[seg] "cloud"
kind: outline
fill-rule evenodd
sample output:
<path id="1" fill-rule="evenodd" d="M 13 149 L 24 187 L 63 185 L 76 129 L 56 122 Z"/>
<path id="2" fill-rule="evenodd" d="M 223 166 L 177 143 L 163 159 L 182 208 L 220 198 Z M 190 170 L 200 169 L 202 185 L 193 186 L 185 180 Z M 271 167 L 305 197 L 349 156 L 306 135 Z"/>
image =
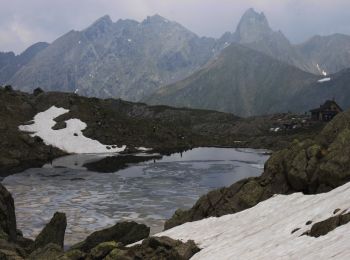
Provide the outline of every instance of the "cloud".
<path id="1" fill-rule="evenodd" d="M 20 52 L 30 45 L 38 41 L 46 41 L 50 42 L 72 29 L 81 30 L 103 15 L 108 14 L 115 20 L 128 18 L 140 21 L 147 16 L 157 13 L 167 18 L 178 22 L 201 36 L 211 36 L 218 37 L 226 31 L 233 31 L 246 8 L 253 7 L 259 11 L 263 11 L 267 16 L 272 27 L 276 30 L 281 30 L 294 42 L 300 42 L 316 34 L 330 34 L 336 32 L 350 34 L 350 19 L 348 13 L 350 9 L 350 1 L 346 0 L 230 0 L 73 0 L 10 0 L 0 0 L 1 7 L 0 12 L 0 50 Z"/>

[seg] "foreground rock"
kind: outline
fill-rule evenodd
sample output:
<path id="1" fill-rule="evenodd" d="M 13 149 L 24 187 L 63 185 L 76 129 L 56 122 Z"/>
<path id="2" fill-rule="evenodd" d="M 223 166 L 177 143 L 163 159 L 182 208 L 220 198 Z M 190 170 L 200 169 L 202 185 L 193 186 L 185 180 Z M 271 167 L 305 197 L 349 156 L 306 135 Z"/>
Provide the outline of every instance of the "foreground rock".
<path id="1" fill-rule="evenodd" d="M 30 260 L 52 260 L 56 259 L 62 255 L 63 253 L 63 249 L 58 245 L 53 243 L 49 243 L 42 247 L 41 247 L 37 249 L 30 254 L 28 258 Z"/>
<path id="2" fill-rule="evenodd" d="M 130 247 L 126 247 L 121 244 L 114 241 L 104 242 L 99 244 L 88 252 L 84 253 L 76 249 L 70 250 L 60 257 L 61 260 L 70 259 L 81 259 L 98 260 L 102 259 L 107 260 L 116 260 L 118 259 L 123 260 L 146 259 L 173 260 L 185 260 L 189 259 L 200 250 L 193 241 L 188 241 L 184 243 L 179 240 L 175 240 L 168 237 L 151 237 L 144 240 L 141 244 Z"/>
<path id="3" fill-rule="evenodd" d="M 346 213 L 348 214 L 340 214 L 338 215 L 316 223 L 312 225 L 311 230 L 305 233 L 307 235 L 314 237 L 324 236 L 325 235 L 337 228 L 350 222 L 350 213 Z"/>
<path id="4" fill-rule="evenodd" d="M 350 180 L 350 124 L 350 110 L 340 114 L 329 123 L 318 136 L 312 139 L 307 139 L 303 141 L 296 140 L 287 148 L 273 154 L 270 159 L 266 162 L 263 174 L 259 177 L 242 180 L 228 187 L 212 191 L 201 197 L 191 209 L 186 211 L 178 210 L 165 224 L 165 230 L 184 223 L 198 220 L 212 216 L 220 216 L 235 213 L 251 207 L 262 201 L 271 197 L 275 194 L 288 194 L 296 192 L 302 192 L 306 194 L 312 194 L 326 192 L 342 185 Z"/>
<path id="5" fill-rule="evenodd" d="M 16 221 L 15 212 L 14 201 L 11 194 L 10 194 L 4 186 L 0 183 L 0 239 L 2 239 L 13 242 L 16 242 L 17 238 Z"/>
<path id="6" fill-rule="evenodd" d="M 51 244 L 57 245 L 59 248 L 63 249 L 64 243 L 65 229 L 66 231 L 67 221 L 66 216 L 64 213 L 56 212 L 53 217 L 50 221 L 39 234 L 35 240 L 34 243 L 34 250 L 41 248 L 44 248 L 46 245 Z"/>
<path id="7" fill-rule="evenodd" d="M 139 224 L 135 222 L 120 222 L 113 226 L 93 233 L 87 237 L 84 241 L 73 246 L 72 249 L 77 249 L 84 252 L 89 252 L 95 247 L 101 243 L 105 242 L 112 241 L 118 242 L 124 245 L 130 244 L 141 240 L 148 237 L 150 232 L 150 228 L 143 224 Z"/>

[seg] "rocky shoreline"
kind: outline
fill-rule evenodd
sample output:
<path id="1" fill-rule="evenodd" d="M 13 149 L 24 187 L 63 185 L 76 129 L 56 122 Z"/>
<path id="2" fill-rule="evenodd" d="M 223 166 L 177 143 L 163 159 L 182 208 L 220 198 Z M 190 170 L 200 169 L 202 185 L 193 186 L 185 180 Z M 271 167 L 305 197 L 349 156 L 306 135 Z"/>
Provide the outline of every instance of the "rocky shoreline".
<path id="1" fill-rule="evenodd" d="M 29 168 L 39 167 L 53 159 L 68 154 L 58 149 L 45 145 L 42 139 L 38 137 L 32 138 L 26 133 L 18 129 L 19 125 L 30 124 L 34 116 L 52 106 L 62 107 L 70 111 L 54 120 L 58 123 L 54 127 L 61 127 L 65 120 L 73 118 L 79 118 L 89 126 L 83 131 L 85 136 L 106 144 L 113 143 L 119 146 L 127 145 L 126 153 L 133 153 L 138 151 L 134 147 L 150 147 L 153 152 L 165 155 L 198 147 L 227 147 L 238 148 L 245 147 L 278 150 L 287 146 L 296 138 L 302 139 L 314 136 L 322 129 L 323 124 L 312 122 L 302 123 L 306 120 L 303 116 L 290 114 L 281 114 L 262 117 L 246 118 L 240 118 L 230 114 L 213 111 L 203 110 L 173 108 L 164 106 L 150 106 L 140 103 L 133 103 L 120 100 L 88 98 L 69 93 L 47 92 L 37 90 L 32 94 L 15 91 L 10 87 L 0 88 L 0 133 L 2 137 L 0 141 L 0 178 Z M 282 126 L 293 123 L 298 128 L 283 130 L 276 132 L 270 130 Z"/>
<path id="2" fill-rule="evenodd" d="M 57 259 L 87 259 L 91 260 L 110 259 L 119 259 L 123 260 L 134 259 L 172 259 L 189 259 L 200 250 L 193 241 L 187 241 L 186 243 L 166 237 L 149 237 L 150 228 L 142 224 L 138 224 L 135 222 L 120 222 L 111 227 L 95 232 L 90 235 L 83 241 L 73 246 L 68 250 L 64 252 L 64 239 L 67 222 L 65 213 L 56 212 L 50 221 L 34 240 L 23 237 L 21 231 L 17 229 L 14 202 L 11 195 L 1 183 L 0 185 L 0 259 L 16 260 L 27 259 L 40 260 Z M 144 240 L 141 244 L 128 247 L 126 245 L 139 241 Z"/>
<path id="3" fill-rule="evenodd" d="M 191 209 L 186 211 L 178 210 L 165 224 L 165 230 L 187 222 L 195 221 L 212 216 L 217 217 L 228 214 L 232 214 L 254 206 L 260 202 L 270 198 L 275 194 L 290 194 L 296 192 L 302 192 L 305 194 L 315 194 L 327 192 L 344 184 L 350 181 L 350 110 L 340 114 L 327 124 L 320 134 L 311 139 L 296 140 L 288 147 L 284 149 L 273 153 L 269 160 L 265 164 L 264 171 L 260 177 L 246 179 L 233 184 L 230 187 L 212 191 L 201 197 Z"/>

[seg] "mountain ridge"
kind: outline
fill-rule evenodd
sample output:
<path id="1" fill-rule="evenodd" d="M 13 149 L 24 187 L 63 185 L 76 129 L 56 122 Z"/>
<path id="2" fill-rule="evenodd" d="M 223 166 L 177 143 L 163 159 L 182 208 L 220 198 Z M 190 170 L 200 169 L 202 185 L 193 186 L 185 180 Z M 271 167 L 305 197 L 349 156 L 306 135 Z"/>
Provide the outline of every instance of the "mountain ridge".
<path id="1" fill-rule="evenodd" d="M 114 22 L 108 15 L 103 16 L 86 28 L 80 31 L 71 31 L 60 37 L 37 55 L 25 66 L 20 68 L 7 80 L 0 80 L 4 84 L 12 84 L 16 88 L 29 92 L 38 87 L 51 91 L 59 91 L 78 92 L 82 95 L 106 98 L 113 97 L 133 101 L 138 101 L 144 99 L 160 89 L 188 77 L 205 66 L 218 56 L 222 50 L 232 43 L 243 45 L 253 50 L 261 52 L 282 62 L 317 75 L 327 74 L 350 67 L 350 56 L 346 53 L 350 45 L 350 36 L 341 36 L 337 34 L 325 37 L 321 36 L 312 38 L 304 44 L 296 45 L 291 44 L 281 31 L 272 30 L 264 13 L 259 13 L 251 8 L 244 13 L 234 32 L 227 32 L 220 38 L 200 37 L 177 22 L 171 21 L 157 14 L 146 18 L 140 22 L 128 19 L 120 19 Z M 325 47 L 330 42 L 331 48 Z M 2 60 L 0 55 L 0 65 Z"/>
<path id="2" fill-rule="evenodd" d="M 180 107 L 189 107 L 229 112 L 241 116 L 259 115 L 280 112 L 284 112 L 287 107 L 285 101 L 296 93 L 304 86 L 316 81 L 319 77 L 282 62 L 267 55 L 249 48 L 245 46 L 234 43 L 225 48 L 218 58 L 199 71 L 187 78 L 161 89 L 149 98 L 144 99 L 145 102 L 151 104 L 163 104 Z"/>

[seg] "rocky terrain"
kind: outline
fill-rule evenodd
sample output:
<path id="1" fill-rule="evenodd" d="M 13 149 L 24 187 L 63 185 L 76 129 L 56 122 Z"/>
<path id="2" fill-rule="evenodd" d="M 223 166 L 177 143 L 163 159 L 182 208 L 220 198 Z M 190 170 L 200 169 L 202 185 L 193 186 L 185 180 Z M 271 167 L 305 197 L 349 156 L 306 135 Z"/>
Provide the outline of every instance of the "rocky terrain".
<path id="1" fill-rule="evenodd" d="M 275 194 L 290 194 L 296 192 L 302 192 L 305 194 L 315 194 L 329 191 L 346 183 L 350 180 L 350 161 L 349 156 L 350 124 L 350 110 L 340 114 L 327 124 L 320 134 L 311 139 L 302 139 L 296 140 L 285 149 L 275 152 L 265 164 L 264 171 L 260 177 L 247 179 L 238 182 L 229 187 L 213 191 L 201 197 L 193 207 L 189 210 L 180 210 L 176 211 L 172 218 L 167 221 L 165 225 L 165 230 L 186 222 L 198 220 L 212 216 L 220 216 L 235 213 L 254 206 L 260 202 L 272 197 Z M 327 222 L 332 222 L 336 226 L 337 220 Z"/>
<path id="2" fill-rule="evenodd" d="M 61 152 L 46 146 L 39 140 L 27 148 L 22 135 L 17 129 L 17 125 L 30 120 L 34 114 L 53 105 L 65 107 L 71 111 L 57 120 L 58 128 L 62 127 L 64 120 L 76 116 L 94 126 L 90 112 L 95 114 L 96 127 L 89 127 L 84 131 L 91 137 L 117 144 L 125 143 L 130 147 L 143 145 L 137 139 L 127 136 L 123 139 L 116 135 L 109 136 L 108 126 L 103 132 L 108 136 L 99 136 L 98 128 L 107 125 L 111 127 L 126 120 L 131 130 L 139 124 L 153 133 L 154 118 L 158 119 L 156 131 L 160 131 L 160 138 L 164 138 L 163 131 L 187 131 L 192 134 L 193 128 L 202 135 L 184 135 L 179 140 L 185 140 L 189 136 L 196 142 L 176 141 L 161 142 L 165 146 L 153 146 L 159 151 L 168 147 L 178 149 L 184 144 L 189 145 L 212 144 L 208 140 L 222 145 L 227 144 L 227 134 L 254 128 L 241 141 L 248 145 L 263 139 L 276 143 L 279 138 L 284 139 L 287 148 L 274 152 L 266 164 L 263 174 L 259 177 L 242 180 L 227 188 L 215 190 L 200 198 L 190 210 L 185 211 L 179 210 L 165 224 L 166 229 L 185 223 L 213 216 L 232 214 L 251 207 L 277 194 L 288 194 L 300 191 L 306 194 L 327 192 L 349 181 L 349 154 L 350 111 L 342 113 L 324 127 L 317 136 L 319 125 L 300 126 L 305 118 L 282 114 L 266 117 L 242 119 L 229 114 L 210 111 L 175 109 L 167 107 L 154 107 L 117 100 L 98 100 L 94 98 L 80 97 L 74 94 L 56 93 L 47 93 L 37 90 L 32 94 L 19 93 L 8 87 L 0 90 L 2 109 L 7 112 L 2 115 L 8 131 L 3 132 L 4 139 L 13 141 L 12 146 L 23 153 L 36 149 L 42 154 L 50 152 L 52 156 L 58 156 Z M 193 241 L 182 242 L 166 237 L 149 237 L 149 228 L 144 225 L 133 222 L 117 223 L 113 226 L 91 234 L 83 241 L 73 246 L 67 251 L 63 251 L 65 230 L 67 223 L 65 213 L 56 213 L 51 220 L 34 240 L 24 238 L 21 232 L 17 230 L 13 198 L 4 187 L 0 185 L 0 256 L 5 259 L 178 259 L 188 259 L 200 250 Z M 314 223 L 307 235 L 316 237 L 348 222 L 348 215 L 344 214 L 337 217 Z M 281 127 L 288 122 L 299 127 L 291 133 Z M 228 126 L 232 128 L 219 135 L 212 141 L 212 133 Z M 179 129 L 170 128 L 162 129 L 172 119 Z M 157 139 L 145 138 L 150 146 L 160 142 Z M 124 247 L 128 244 L 144 239 L 142 243 L 131 247 Z M 197 125 L 206 124 L 205 129 L 209 132 L 209 136 L 205 135 L 203 129 Z M 237 134 L 230 145 L 234 145 L 234 140 L 243 135 Z M 287 137 L 300 138 L 291 142 Z M 24 106 L 18 106 L 19 101 Z M 27 137 L 26 141 L 34 139 Z"/>
<path id="3" fill-rule="evenodd" d="M 149 237 L 150 230 L 147 226 L 133 222 L 121 222 L 103 230 L 94 232 L 83 241 L 71 247 L 68 251 L 64 251 L 64 238 L 67 221 L 65 213 L 56 212 L 50 221 L 37 236 L 35 240 L 24 238 L 20 230 L 16 229 L 16 221 L 14 203 L 13 199 L 10 193 L 0 183 L 0 259 L 13 260 L 29 259 L 36 260 L 62 260 L 69 259 L 106 260 L 119 259 L 123 260 L 134 259 L 176 259 L 183 260 L 188 259 L 200 250 L 193 241 L 187 241 L 186 243 L 166 237 Z M 129 247 L 124 246 L 138 241 L 144 239 L 142 244 Z"/>
<path id="4" fill-rule="evenodd" d="M 78 118 L 87 124 L 87 128 L 83 131 L 84 135 L 105 144 L 127 145 L 127 152 L 136 152 L 135 147 L 142 147 L 153 148 L 152 152 L 157 152 L 164 154 L 204 146 L 246 147 L 276 149 L 284 147 L 296 137 L 303 137 L 312 136 L 319 131 L 322 124 L 316 122 L 308 121 L 307 117 L 289 114 L 284 114 L 244 119 L 228 114 L 206 110 L 180 109 L 163 106 L 148 106 L 144 104 L 127 102 L 121 100 L 88 98 L 79 96 L 75 94 L 35 91 L 34 95 L 15 91 L 10 87 L 0 88 L 0 115 L 1 119 L 0 132 L 2 136 L 0 140 L 0 174 L 4 176 L 31 167 L 39 166 L 52 159 L 66 153 L 44 144 L 40 137 L 31 138 L 27 133 L 19 131 L 19 125 L 28 124 L 38 112 L 42 112 L 53 106 L 67 108 L 69 112 L 55 119 L 57 123 L 55 129 L 65 128 L 64 121 L 73 118 Z M 285 129 L 285 125 L 293 125 L 296 129 Z M 280 131 L 271 131 L 271 128 L 277 129 Z"/>

